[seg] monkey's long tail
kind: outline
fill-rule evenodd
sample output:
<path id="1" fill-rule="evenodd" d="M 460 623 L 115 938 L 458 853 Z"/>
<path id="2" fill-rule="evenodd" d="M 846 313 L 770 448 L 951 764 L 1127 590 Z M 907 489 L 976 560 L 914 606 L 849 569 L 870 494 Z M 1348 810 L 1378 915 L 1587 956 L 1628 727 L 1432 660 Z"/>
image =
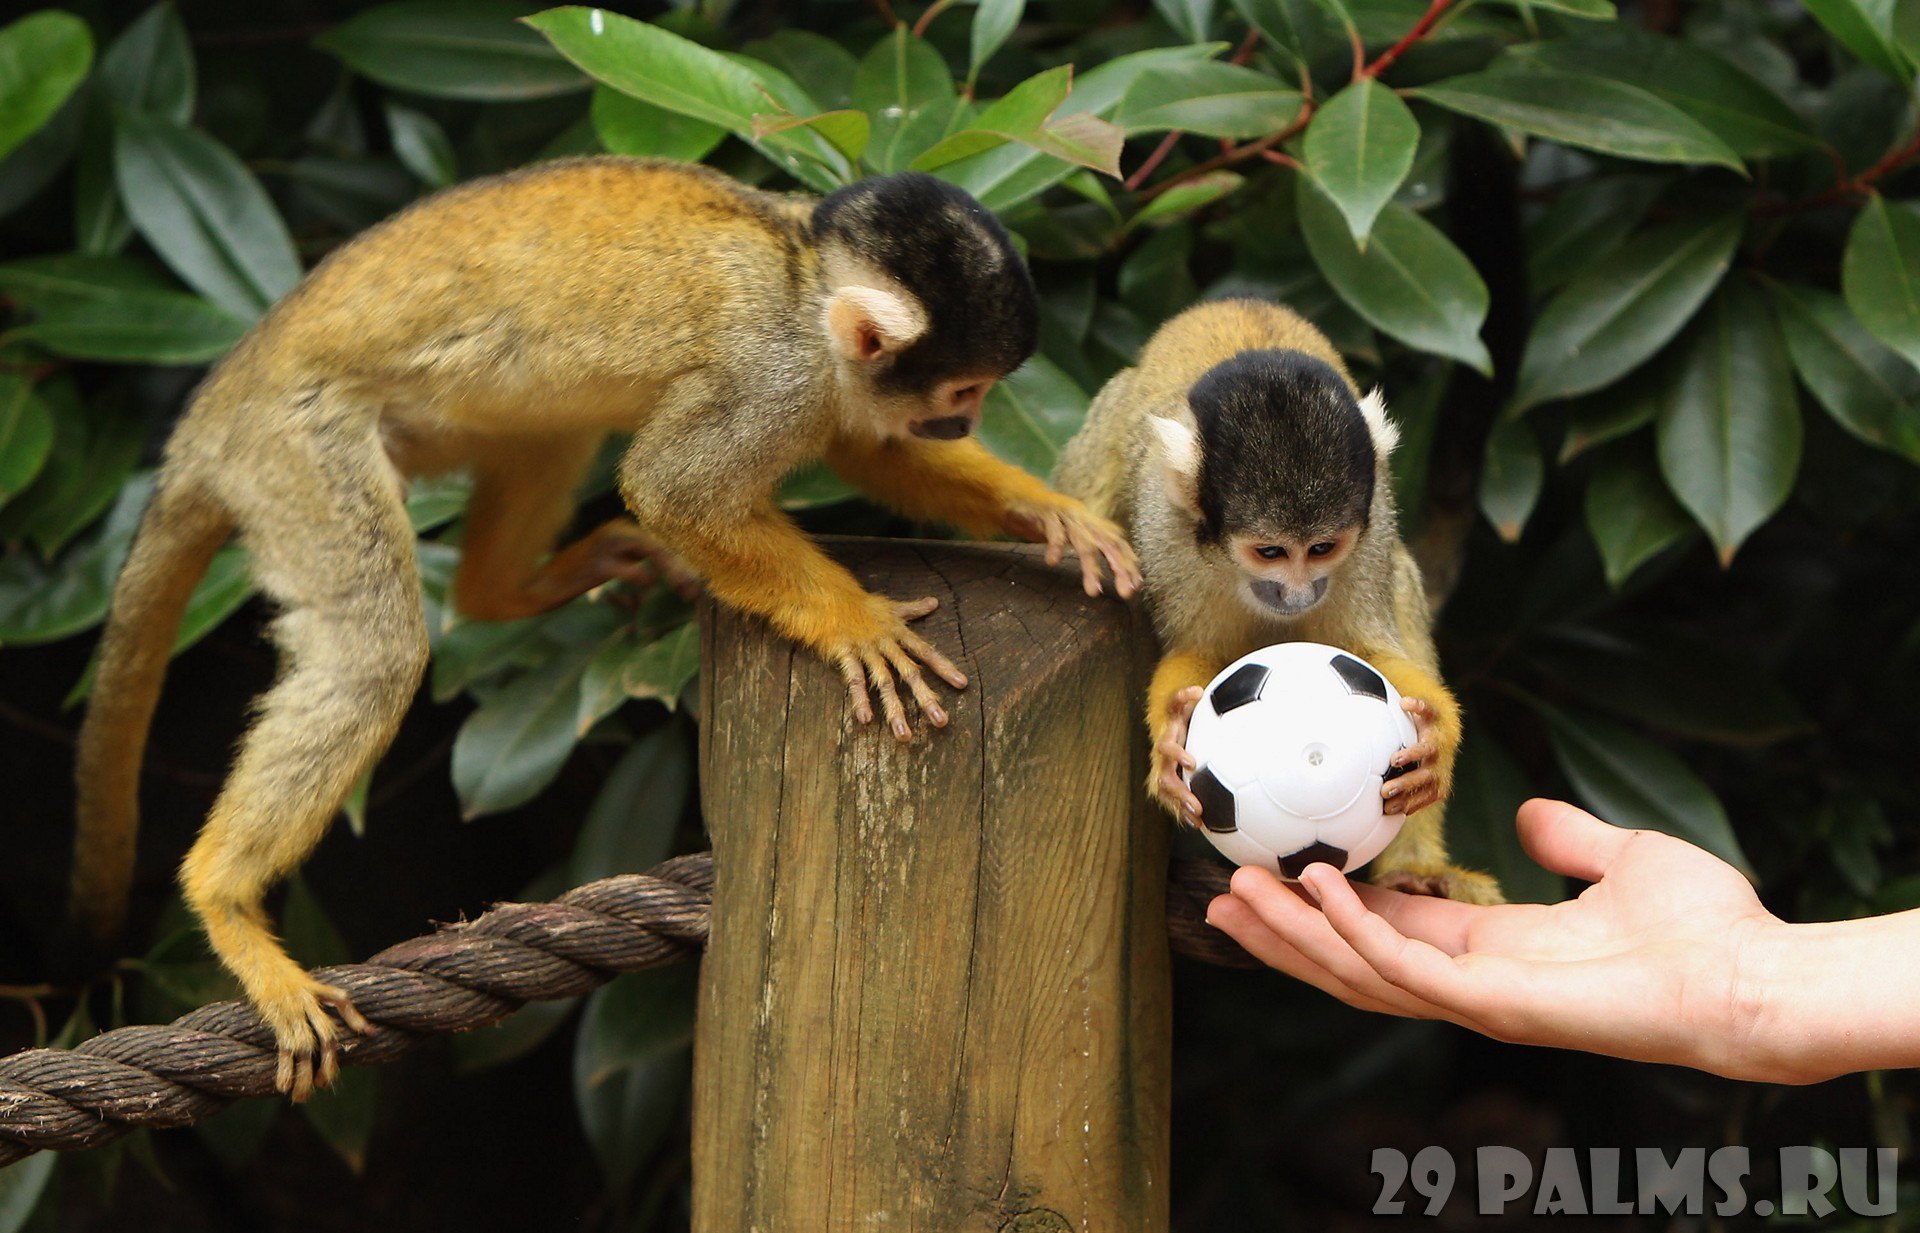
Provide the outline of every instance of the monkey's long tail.
<path id="1" fill-rule="evenodd" d="M 164 476 L 147 508 L 116 586 L 100 647 L 98 669 L 79 737 L 76 768 L 77 824 L 69 909 L 99 942 L 114 939 L 124 923 L 134 864 L 141 760 L 172 647 L 190 595 L 233 528 L 230 518 L 192 482 L 167 483 Z"/>

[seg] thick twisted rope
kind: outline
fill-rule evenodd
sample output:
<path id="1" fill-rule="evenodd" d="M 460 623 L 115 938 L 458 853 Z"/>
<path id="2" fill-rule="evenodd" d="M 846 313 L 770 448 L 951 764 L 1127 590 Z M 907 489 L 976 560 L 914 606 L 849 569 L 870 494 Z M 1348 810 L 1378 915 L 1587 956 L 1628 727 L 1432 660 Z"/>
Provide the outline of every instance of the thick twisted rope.
<path id="1" fill-rule="evenodd" d="M 477 918 L 386 948 L 364 963 L 319 969 L 316 978 L 344 990 L 374 1030 L 342 1039 L 341 1063 L 360 1066 L 396 1058 L 436 1035 L 494 1025 L 529 1001 L 567 998 L 589 992 L 621 973 L 675 963 L 696 956 L 708 937 L 712 882 L 711 854 L 701 853 L 671 859 L 645 874 L 619 875 L 581 886 L 548 903 L 503 903 Z M 129 1026 L 99 1034 L 71 1050 L 35 1049 L 0 1058 L 0 1168 L 40 1150 L 75 1150 L 99 1146 L 139 1128 L 171 1128 L 193 1124 L 240 1098 L 273 1095 L 277 1058 L 272 1035 L 247 1002 L 227 1001 L 200 1008 L 168 1024 Z M 1213 963 L 1248 964 L 1245 952 L 1203 923 L 1206 902 L 1225 887 L 1225 868 L 1205 862 L 1178 862 L 1167 890 L 1170 940 L 1176 952 Z"/>

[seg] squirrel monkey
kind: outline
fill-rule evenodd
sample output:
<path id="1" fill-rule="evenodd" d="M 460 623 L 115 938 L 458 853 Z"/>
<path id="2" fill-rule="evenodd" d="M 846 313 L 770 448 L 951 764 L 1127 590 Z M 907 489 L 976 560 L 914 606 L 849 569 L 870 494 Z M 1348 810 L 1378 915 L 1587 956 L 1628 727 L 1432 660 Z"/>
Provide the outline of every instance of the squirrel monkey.
<path id="1" fill-rule="evenodd" d="M 1039 316 L 1032 282 L 1005 230 L 968 194 L 919 173 L 867 180 L 818 199 L 762 193 L 698 165 L 604 157 L 560 161 L 456 187 L 420 202 L 337 249 L 269 312 L 210 373 L 166 446 L 156 490 L 116 589 L 79 750 L 74 907 L 103 938 L 119 930 L 131 876 L 139 762 L 182 608 L 215 550 L 236 533 L 278 615 L 271 629 L 282 661 L 181 875 L 187 901 L 279 1042 L 278 1088 L 301 1100 L 334 1077 L 339 1029 L 367 1026 L 342 992 L 313 980 L 275 941 L 262 898 L 314 848 L 350 790 L 389 744 L 422 675 L 429 651 L 404 492 L 407 476 L 467 468 L 475 481 L 452 599 L 470 617 L 508 620 L 549 610 L 608 580 L 688 582 L 690 566 L 717 600 L 758 615 L 840 671 L 857 720 L 873 721 L 873 694 L 896 737 L 911 738 L 903 691 L 935 727 L 948 718 L 920 665 L 957 690 L 967 678 L 907 624 L 937 606 L 933 597 L 901 601 L 868 593 L 777 509 L 774 490 L 787 471 L 816 458 L 898 511 L 986 536 L 1007 532 L 1079 554 L 1086 591 L 1098 594 L 1105 566 L 1123 597 L 1140 578 L 1120 529 L 969 440 L 988 389 L 1034 351 Z M 632 433 L 617 479 L 630 513 L 547 555 L 573 513 L 571 494 L 603 438 Z"/>
<path id="2" fill-rule="evenodd" d="M 1361 398 L 1335 349 L 1315 327 L 1288 308 L 1255 299 L 1205 302 L 1171 319 L 1150 339 L 1134 367 L 1115 376 L 1096 398 L 1084 427 L 1065 449 L 1054 477 L 1057 485 L 1128 528 L 1143 565 L 1146 597 L 1164 653 L 1150 684 L 1147 716 L 1152 745 L 1149 792 L 1189 824 L 1205 824 L 1200 803 L 1181 776 L 1197 766 L 1184 747 L 1189 719 L 1208 682 L 1234 658 L 1273 642 L 1307 640 L 1344 647 L 1374 664 L 1399 690 L 1419 732 L 1418 742 L 1394 758 L 1406 770 L 1382 785 L 1387 810 L 1408 815 L 1403 830 L 1373 866 L 1375 883 L 1475 902 L 1499 902 L 1494 881 L 1446 862 L 1441 817 L 1461 736 L 1460 709 L 1440 678 L 1421 575 L 1399 537 L 1388 458 L 1398 438 L 1377 392 Z"/>

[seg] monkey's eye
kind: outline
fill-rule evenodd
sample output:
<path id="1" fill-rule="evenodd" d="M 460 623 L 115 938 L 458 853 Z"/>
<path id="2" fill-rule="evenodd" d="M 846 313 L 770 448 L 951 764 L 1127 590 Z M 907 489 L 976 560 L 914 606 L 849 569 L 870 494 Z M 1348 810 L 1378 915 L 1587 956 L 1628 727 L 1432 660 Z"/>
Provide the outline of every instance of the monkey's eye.
<path id="1" fill-rule="evenodd" d="M 1337 545 L 1333 542 L 1320 542 L 1312 545 L 1308 550 L 1309 555 L 1315 557 L 1323 557 L 1331 553 Z"/>
<path id="2" fill-rule="evenodd" d="M 1284 559 L 1287 555 L 1287 550 L 1284 546 L 1276 545 L 1261 545 L 1254 550 L 1257 555 L 1263 559 L 1268 560 Z"/>

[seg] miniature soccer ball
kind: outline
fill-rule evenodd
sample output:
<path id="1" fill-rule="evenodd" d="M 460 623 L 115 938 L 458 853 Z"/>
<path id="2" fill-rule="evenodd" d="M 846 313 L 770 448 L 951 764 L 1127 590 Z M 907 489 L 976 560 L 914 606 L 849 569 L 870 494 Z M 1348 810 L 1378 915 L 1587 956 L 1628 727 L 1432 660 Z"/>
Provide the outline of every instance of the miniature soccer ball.
<path id="1" fill-rule="evenodd" d="M 1393 686 L 1370 664 L 1336 647 L 1293 641 L 1266 647 L 1234 661 L 1211 682 L 1191 717 L 1186 747 L 1200 765 L 1188 775 L 1189 786 L 1200 802 L 1202 831 L 1217 849 L 1237 864 L 1265 866 L 1291 881 L 1313 862 L 1325 862 L 1350 873 L 1378 855 L 1398 833 L 1405 816 L 1384 814 L 1381 784 L 1411 767 L 1391 768 L 1393 754 L 1416 743 L 1416 730 Z"/>

